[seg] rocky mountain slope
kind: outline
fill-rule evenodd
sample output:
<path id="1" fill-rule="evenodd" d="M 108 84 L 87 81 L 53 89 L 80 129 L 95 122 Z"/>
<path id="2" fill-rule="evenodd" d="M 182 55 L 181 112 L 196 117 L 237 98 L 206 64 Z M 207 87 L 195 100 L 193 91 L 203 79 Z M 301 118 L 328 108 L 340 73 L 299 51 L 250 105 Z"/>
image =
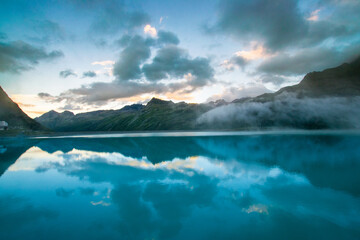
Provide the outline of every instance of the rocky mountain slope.
<path id="1" fill-rule="evenodd" d="M 0 121 L 4 121 L 8 122 L 9 126 L 9 130 L 13 129 L 26 130 L 43 130 L 45 129 L 42 125 L 31 118 L 23 112 L 17 104 L 13 102 L 1 87 L 0 88 Z"/>
<path id="2" fill-rule="evenodd" d="M 323 97 L 333 97 L 356 96 L 360 96 L 360 57 L 350 63 L 345 63 L 337 67 L 327 69 L 320 72 L 312 72 L 307 74 L 300 83 L 295 85 L 282 88 L 278 91 L 274 93 L 270 93 L 264 94 L 254 98 L 247 99 L 247 101 L 258 101 L 262 102 L 266 101 L 270 101 L 274 99 L 274 97 L 286 92 L 289 93 L 293 93 L 302 97 L 312 97 L 316 98 Z M 234 100 L 235 102 L 238 100 Z"/>

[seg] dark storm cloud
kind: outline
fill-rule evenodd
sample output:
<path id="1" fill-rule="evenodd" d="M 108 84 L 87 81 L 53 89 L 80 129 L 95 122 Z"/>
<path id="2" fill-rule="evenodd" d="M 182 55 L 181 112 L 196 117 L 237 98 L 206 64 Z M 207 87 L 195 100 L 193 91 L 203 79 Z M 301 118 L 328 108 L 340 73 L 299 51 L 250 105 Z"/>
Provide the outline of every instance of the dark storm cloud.
<path id="1" fill-rule="evenodd" d="M 257 69 L 259 72 L 263 72 L 269 74 L 278 74 L 287 76 L 292 75 L 298 75 L 305 74 L 312 71 L 319 71 L 330 67 L 334 67 L 343 63 L 348 62 L 359 56 L 360 52 L 360 43 L 347 48 L 341 51 L 335 49 L 323 48 L 312 48 L 304 50 L 294 55 L 290 55 L 285 53 L 280 54 L 274 57 L 268 59 L 262 62 Z"/>
<path id="2" fill-rule="evenodd" d="M 296 0 L 279 0 L 275 1 L 259 0 L 250 1 L 244 0 L 222 0 L 219 5 L 218 12 L 218 17 L 214 25 L 205 27 L 208 33 L 220 33 L 229 35 L 244 42 L 255 40 L 264 43 L 266 48 L 270 50 L 275 51 L 290 47 L 307 47 L 317 45 L 330 38 L 348 37 L 358 33 L 360 28 L 358 24 L 358 11 L 360 8 L 360 4 L 356 3 L 350 4 L 334 1 L 322 1 L 312 4 L 319 9 L 326 7 L 330 7 L 333 12 L 330 18 L 318 19 L 314 21 L 307 20 L 311 13 L 302 11 L 299 6 L 301 2 Z M 312 11 L 318 10 L 316 8 Z"/>
<path id="3" fill-rule="evenodd" d="M 0 72 L 6 72 L 19 73 L 23 71 L 30 70 L 41 61 L 48 60 L 52 60 L 63 56 L 62 52 L 57 50 L 49 52 L 47 52 L 44 48 L 31 45 L 23 41 L 13 41 L 9 42 L 0 42 Z"/>
<path id="4" fill-rule="evenodd" d="M 198 57 L 193 59 L 189 57 L 185 50 L 180 48 L 173 45 L 169 45 L 159 50 L 154 58 L 152 63 L 148 64 L 144 64 L 143 69 L 144 73 L 146 77 L 149 81 L 157 81 L 163 79 L 172 78 L 182 78 L 186 75 L 190 73 L 192 78 L 191 83 L 194 85 L 202 86 L 206 84 L 207 81 L 212 80 L 214 74 L 214 70 L 210 65 L 210 59 Z"/>
<path id="5" fill-rule="evenodd" d="M 70 69 L 67 69 L 59 72 L 59 76 L 63 78 L 66 78 L 70 76 L 75 76 L 76 78 L 77 74 L 75 73 L 74 72 L 74 71 Z"/>
<path id="6" fill-rule="evenodd" d="M 94 22 L 92 24 L 90 28 L 91 35 L 98 34 L 112 34 L 117 33 L 120 29 L 131 30 L 144 25 L 150 21 L 149 15 L 141 11 L 132 11 L 125 5 L 124 1 L 91 1 L 93 6 L 100 11 Z"/>
<path id="7" fill-rule="evenodd" d="M 82 73 L 84 74 L 82 76 L 83 78 L 88 77 L 92 78 L 97 76 L 97 74 L 93 71 L 87 71 Z"/>

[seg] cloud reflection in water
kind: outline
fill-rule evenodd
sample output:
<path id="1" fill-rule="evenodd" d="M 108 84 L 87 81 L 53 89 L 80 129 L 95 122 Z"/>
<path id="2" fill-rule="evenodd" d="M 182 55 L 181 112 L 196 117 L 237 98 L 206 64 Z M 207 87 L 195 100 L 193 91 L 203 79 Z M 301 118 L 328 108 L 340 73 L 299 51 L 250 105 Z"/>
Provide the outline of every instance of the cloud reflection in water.
<path id="1" fill-rule="evenodd" d="M 78 221 L 97 231 L 86 234 L 88 239 L 95 239 L 106 234 L 109 238 L 136 239 L 152 238 L 157 239 L 196 239 L 200 238 L 217 239 L 251 238 L 256 239 L 302 239 L 306 238 L 355 239 L 360 237 L 360 218 L 359 179 L 354 175 L 360 168 L 360 150 L 354 147 L 360 143 L 359 136 L 270 136 L 182 137 L 133 138 L 113 139 L 56 139 L 34 140 L 27 151 L 10 167 L 0 179 L 0 188 L 15 195 L 21 193 L 21 188 L 10 189 L 11 180 L 20 182 L 39 174 L 49 182 L 61 177 L 69 180 L 58 182 L 57 188 L 43 192 L 42 199 L 56 198 L 56 204 L 47 205 L 51 208 L 56 206 L 60 216 L 68 216 L 70 209 L 64 207 L 71 202 L 84 209 L 78 217 L 63 223 L 65 227 Z M 52 224 L 42 223 L 58 236 L 65 237 Z M 68 238 L 75 238 L 76 234 L 84 234 L 80 228 L 67 235 Z M 26 194 L 31 199 L 37 191 L 29 187 Z M 6 221 L 5 216 L 1 215 L 0 222 Z M 61 221 L 55 218 L 48 221 Z"/>

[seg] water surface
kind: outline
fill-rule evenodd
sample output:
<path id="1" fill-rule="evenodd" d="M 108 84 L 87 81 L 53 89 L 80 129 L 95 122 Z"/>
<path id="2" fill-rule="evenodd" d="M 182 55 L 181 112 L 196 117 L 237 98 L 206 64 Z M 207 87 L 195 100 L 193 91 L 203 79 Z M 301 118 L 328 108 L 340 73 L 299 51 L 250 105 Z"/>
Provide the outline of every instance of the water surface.
<path id="1" fill-rule="evenodd" d="M 175 133 L 169 134 L 101 135 L 5 140 L 0 141 L 0 239 L 360 239 L 360 134 L 348 132 L 290 132 L 233 134 L 228 132 L 221 134 Z"/>

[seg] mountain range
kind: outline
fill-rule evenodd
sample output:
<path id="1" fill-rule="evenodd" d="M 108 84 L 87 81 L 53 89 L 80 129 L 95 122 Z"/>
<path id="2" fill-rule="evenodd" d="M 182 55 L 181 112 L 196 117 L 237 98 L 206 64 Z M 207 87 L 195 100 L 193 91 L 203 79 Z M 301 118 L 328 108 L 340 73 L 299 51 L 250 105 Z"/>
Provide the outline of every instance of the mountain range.
<path id="1" fill-rule="evenodd" d="M 184 102 L 176 103 L 155 98 L 153 98 L 145 105 L 137 104 L 126 106 L 118 110 L 107 110 L 82 113 L 74 115 L 72 112 L 67 111 L 60 113 L 53 111 L 48 112 L 37 118 L 35 120 L 47 127 L 56 131 L 125 131 L 170 130 L 194 130 L 198 128 L 195 120 L 202 114 L 215 107 L 216 103 L 204 104 L 189 104 Z"/>
<path id="2" fill-rule="evenodd" d="M 306 119 L 295 114 L 306 115 L 303 111 L 321 112 L 321 108 L 327 114 L 326 107 L 318 104 L 324 102 L 324 99 L 348 99 L 345 101 L 352 103 L 360 97 L 360 58 L 350 63 L 345 63 L 337 67 L 318 72 L 312 72 L 307 74 L 300 83 L 292 86 L 285 87 L 276 92 L 263 94 L 257 97 L 236 99 L 230 103 L 222 100 L 199 104 L 194 104 L 182 102 L 176 103 L 155 98 L 151 99 L 146 105 L 138 104 L 129 105 L 117 110 L 104 110 L 75 114 L 69 111 L 62 112 L 50 111 L 35 119 L 29 118 L 0 88 L 0 119 L 11 123 L 8 125 L 35 130 L 48 129 L 59 132 L 82 131 L 139 131 L 162 130 L 176 130 L 235 129 L 245 129 L 251 127 L 261 128 L 274 127 L 284 127 L 307 128 L 315 129 L 332 127 L 322 115 L 309 115 Z M 315 109 L 309 109 L 300 111 L 288 107 L 294 100 L 298 101 L 304 100 L 304 104 L 315 103 Z M 236 117 L 239 112 L 249 116 L 250 122 L 245 123 Z M 217 114 L 214 119 L 225 124 L 219 124 L 213 121 L 202 121 L 213 113 Z M 276 108 L 279 98 L 285 109 L 289 108 L 286 113 L 282 112 Z M 264 115 L 259 108 L 268 107 L 267 112 L 272 111 L 272 114 Z M 284 114 L 291 117 L 285 120 L 276 118 Z M 229 115 L 228 109 L 238 111 Z M 282 97 L 290 95 L 291 99 Z M 349 123 L 346 127 L 353 127 Z M 357 112 L 354 115 L 356 121 Z M 303 104 L 299 101 L 298 105 Z"/>

